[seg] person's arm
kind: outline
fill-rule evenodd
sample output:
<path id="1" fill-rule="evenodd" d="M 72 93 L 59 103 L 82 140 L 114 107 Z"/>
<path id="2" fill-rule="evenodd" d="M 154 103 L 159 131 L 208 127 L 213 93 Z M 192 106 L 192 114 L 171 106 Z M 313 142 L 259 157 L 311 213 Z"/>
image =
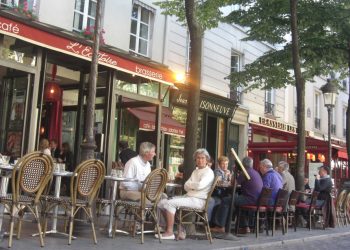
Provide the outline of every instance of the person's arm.
<path id="1" fill-rule="evenodd" d="M 318 180 L 316 178 L 315 183 L 315 190 L 321 192 L 325 191 L 328 192 L 332 189 L 332 180 L 330 178 L 326 178 L 328 179 Z"/>
<path id="2" fill-rule="evenodd" d="M 271 180 L 271 175 L 267 174 L 264 174 L 266 175 L 262 178 L 263 182 L 263 187 L 268 188 L 270 188 Z"/>
<path id="3" fill-rule="evenodd" d="M 185 184 L 185 189 L 186 191 L 191 190 L 201 190 L 207 187 L 208 185 L 208 183 L 212 182 L 214 178 L 214 175 L 212 171 L 208 171 L 207 173 L 203 174 L 198 182 L 196 181 L 194 181 L 194 177 L 193 179 L 191 174 L 191 177 Z"/>

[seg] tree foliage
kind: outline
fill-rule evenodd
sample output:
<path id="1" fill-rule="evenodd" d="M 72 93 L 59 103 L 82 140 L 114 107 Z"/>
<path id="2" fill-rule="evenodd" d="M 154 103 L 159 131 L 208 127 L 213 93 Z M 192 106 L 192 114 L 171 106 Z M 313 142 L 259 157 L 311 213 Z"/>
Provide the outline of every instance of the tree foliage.
<path id="1" fill-rule="evenodd" d="M 272 44 L 279 44 L 280 49 L 269 52 L 245 67 L 244 71 L 232 74 L 232 82 L 236 85 L 245 85 L 253 83 L 253 87 L 279 88 L 289 84 L 294 84 L 293 77 L 289 71 L 293 69 L 290 36 L 291 31 L 290 22 L 290 10 L 289 1 L 281 0 L 231 0 L 230 3 L 238 7 L 225 17 L 226 22 L 238 24 L 248 28 L 247 36 L 244 40 L 254 40 L 266 42 Z M 343 78 L 348 72 L 347 68 L 348 60 L 348 43 L 350 35 L 349 22 L 350 18 L 349 3 L 345 0 L 298 0 L 298 26 L 300 53 L 300 62 L 303 70 L 302 75 L 305 80 L 310 81 L 316 76 L 327 75 L 334 70 L 340 73 Z"/>

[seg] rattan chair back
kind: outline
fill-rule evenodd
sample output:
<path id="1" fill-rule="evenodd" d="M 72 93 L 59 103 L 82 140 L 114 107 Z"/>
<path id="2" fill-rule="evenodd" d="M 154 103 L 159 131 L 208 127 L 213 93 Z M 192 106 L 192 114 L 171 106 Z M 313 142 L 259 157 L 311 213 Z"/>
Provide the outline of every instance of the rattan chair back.
<path id="1" fill-rule="evenodd" d="M 39 151 L 37 151 L 28 154 L 22 157 L 15 167 L 17 171 L 14 170 L 12 174 L 12 179 L 13 201 L 18 202 L 19 195 L 25 194 L 35 196 L 35 203 L 38 203 L 41 195 L 52 178 L 53 170 L 53 161 L 51 156 L 46 155 Z"/>
<path id="2" fill-rule="evenodd" d="M 341 191 L 338 195 L 336 201 L 336 207 L 334 207 L 338 210 L 340 210 L 344 208 L 344 206 L 346 199 L 348 191 L 344 189 L 344 190 Z"/>
<path id="3" fill-rule="evenodd" d="M 276 198 L 274 207 L 276 208 L 278 207 L 282 207 L 284 209 L 286 206 L 288 201 L 289 195 L 289 194 L 288 190 L 280 189 L 279 190 Z"/>
<path id="4" fill-rule="evenodd" d="M 95 198 L 101 185 L 103 182 L 105 174 L 105 167 L 102 161 L 94 159 L 90 159 L 83 162 L 79 164 L 75 170 L 71 179 L 70 186 L 71 196 L 73 204 L 76 204 L 77 198 L 87 200 L 88 204 L 91 205 Z"/>
<path id="5" fill-rule="evenodd" d="M 141 197 L 141 202 L 143 207 L 145 207 L 147 202 L 148 203 L 157 204 L 165 188 L 168 177 L 167 172 L 165 169 L 161 168 L 162 169 L 156 169 L 151 172 L 146 178 L 142 186 Z"/>
<path id="6" fill-rule="evenodd" d="M 263 187 L 258 200 L 257 205 L 259 207 L 265 206 L 269 206 L 271 198 L 272 193 L 272 189 L 264 187 Z"/>
<path id="7" fill-rule="evenodd" d="M 216 176 L 211 186 L 211 188 L 207 195 L 206 202 L 204 207 L 204 211 L 207 211 L 209 203 L 211 197 L 213 192 L 214 192 L 215 188 L 217 185 L 220 179 L 220 177 L 218 176 Z"/>

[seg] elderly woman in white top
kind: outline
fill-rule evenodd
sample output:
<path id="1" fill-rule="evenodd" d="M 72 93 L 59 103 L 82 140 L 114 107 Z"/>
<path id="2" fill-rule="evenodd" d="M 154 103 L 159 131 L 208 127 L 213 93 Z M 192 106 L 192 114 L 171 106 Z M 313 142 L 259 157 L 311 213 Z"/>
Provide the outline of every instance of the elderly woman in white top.
<path id="1" fill-rule="evenodd" d="M 175 197 L 169 200 L 168 199 L 164 199 L 159 202 L 158 206 L 162 211 L 166 220 L 166 230 L 161 236 L 162 239 L 175 239 L 174 232 L 173 234 L 174 219 L 176 208 L 180 206 L 184 206 L 196 208 L 200 209 L 204 207 L 207 196 L 210 190 L 212 184 L 214 180 L 214 174 L 211 168 L 207 165 L 210 158 L 209 154 L 206 149 L 197 149 L 194 155 L 194 159 L 196 163 L 196 169 L 192 173 L 190 178 L 186 182 L 184 188 L 187 192 L 185 195 Z"/>
<path id="2" fill-rule="evenodd" d="M 131 200 L 136 201 L 141 199 L 141 194 L 140 190 L 142 183 L 151 171 L 150 162 L 155 155 L 155 145 L 149 142 L 144 142 L 140 144 L 139 155 L 130 159 L 125 165 L 124 170 L 123 177 L 128 178 L 137 179 L 137 182 L 121 182 L 120 187 L 120 193 L 121 199 L 126 200 Z"/>

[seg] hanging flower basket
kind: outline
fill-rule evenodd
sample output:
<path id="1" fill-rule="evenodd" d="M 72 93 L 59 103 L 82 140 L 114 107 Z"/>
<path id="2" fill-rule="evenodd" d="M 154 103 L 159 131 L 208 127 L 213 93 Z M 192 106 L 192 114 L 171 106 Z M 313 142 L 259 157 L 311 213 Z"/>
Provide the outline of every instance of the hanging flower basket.
<path id="1" fill-rule="evenodd" d="M 94 32 L 95 28 L 94 26 L 87 26 L 86 28 L 81 31 L 80 35 L 89 40 L 93 40 L 94 36 Z M 102 29 L 100 35 L 100 44 L 103 45 L 105 44 L 104 38 L 103 36 L 105 32 L 104 29 Z"/>
<path id="2" fill-rule="evenodd" d="M 34 14 L 33 10 L 30 10 L 27 1 L 24 1 L 23 4 L 15 5 L 12 7 L 11 8 L 14 12 L 18 13 L 30 19 L 36 20 L 38 19 L 36 15 Z M 34 7 L 33 8 L 34 10 Z"/>

